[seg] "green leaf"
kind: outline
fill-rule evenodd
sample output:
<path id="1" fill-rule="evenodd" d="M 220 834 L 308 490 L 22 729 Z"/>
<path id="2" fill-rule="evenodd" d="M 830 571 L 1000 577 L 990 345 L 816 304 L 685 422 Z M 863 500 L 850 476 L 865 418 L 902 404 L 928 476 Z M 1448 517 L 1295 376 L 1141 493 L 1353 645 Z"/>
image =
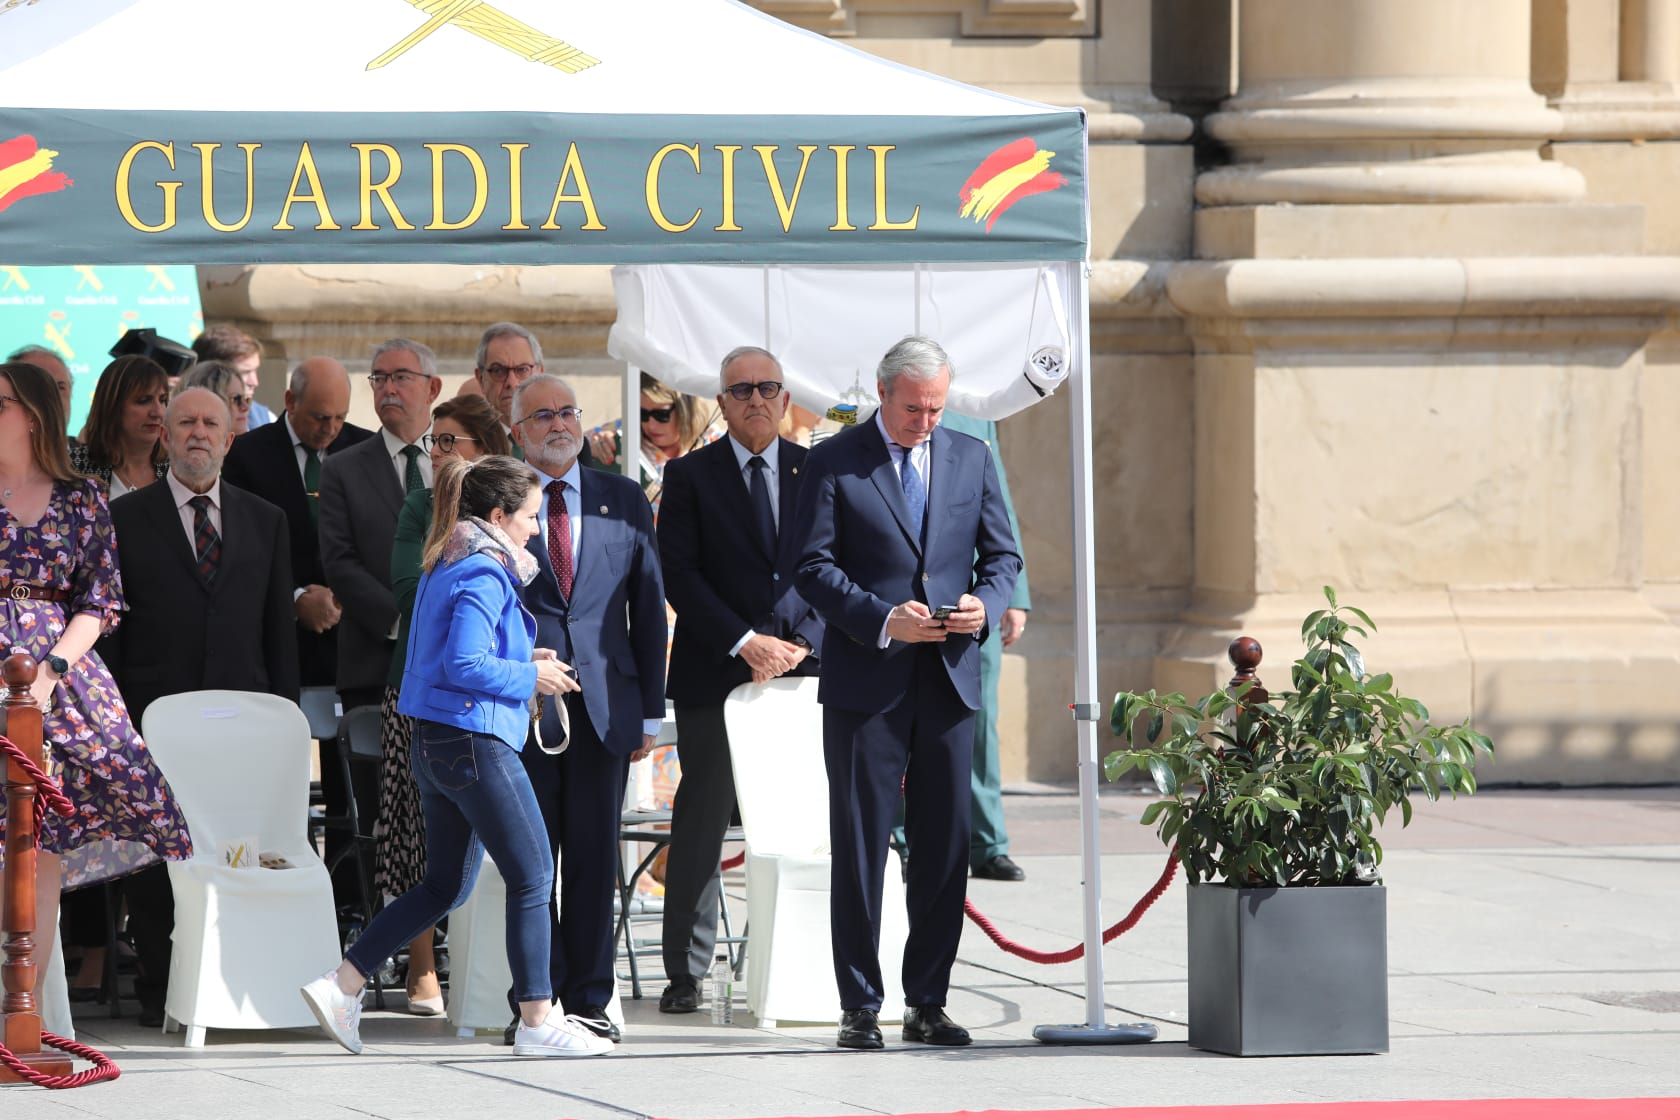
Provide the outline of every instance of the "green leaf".
<path id="1" fill-rule="evenodd" d="M 1163 793 L 1169 796 L 1175 796 L 1179 791 L 1179 784 L 1176 774 L 1170 765 L 1165 759 L 1158 757 L 1151 757 L 1148 761 L 1148 767 L 1158 789 Z"/>
<path id="2" fill-rule="evenodd" d="M 1322 591 L 1333 609 L 1337 608 L 1337 601 L 1334 589 L 1329 585 L 1324 585 Z"/>
<path id="3" fill-rule="evenodd" d="M 1167 808 L 1174 806 L 1177 802 L 1169 801 L 1157 801 L 1146 807 L 1139 819 L 1139 823 L 1146 826 L 1153 824 Z"/>
<path id="4" fill-rule="evenodd" d="M 1349 605 L 1346 609 L 1357 617 L 1368 627 L 1373 631 L 1379 629 L 1371 618 L 1364 610 Z"/>
<path id="5" fill-rule="evenodd" d="M 1146 739 L 1151 744 L 1156 744 L 1162 732 L 1164 724 L 1164 718 L 1161 710 L 1156 709 L 1151 712 L 1146 729 Z"/>

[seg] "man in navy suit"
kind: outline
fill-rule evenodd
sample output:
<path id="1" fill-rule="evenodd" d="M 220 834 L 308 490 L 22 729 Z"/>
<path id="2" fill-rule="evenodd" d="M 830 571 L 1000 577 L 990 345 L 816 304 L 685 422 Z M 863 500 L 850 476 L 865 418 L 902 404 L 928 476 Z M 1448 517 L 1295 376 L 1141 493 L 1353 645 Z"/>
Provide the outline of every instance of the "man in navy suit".
<path id="1" fill-rule="evenodd" d="M 796 586 L 828 624 L 820 653 L 832 848 L 831 920 L 834 963 L 842 1010 L 838 1042 L 843 1048 L 880 1049 L 883 1044 L 877 1016 L 884 996 L 877 947 L 885 865 L 902 782 L 909 859 L 906 886 L 910 931 L 903 956 L 904 1041 L 966 1046 L 970 1035 L 944 1012 L 950 972 L 960 939 L 970 831 L 970 788 L 975 713 L 980 705 L 980 645 L 1003 615 L 1022 565 L 987 445 L 938 426 L 953 371 L 943 348 L 929 339 L 909 336 L 891 348 L 877 367 L 880 407 L 871 419 L 824 442 L 811 452 L 798 506 L 798 530 L 803 546 Z"/>
<path id="2" fill-rule="evenodd" d="M 538 624 L 536 646 L 551 649 L 575 673 L 582 690 L 564 696 L 570 738 L 563 754 L 549 754 L 530 743 L 521 754 L 541 807 L 550 843 L 561 853 L 556 865 L 561 893 L 554 921 L 551 961 L 554 998 L 567 1012 L 596 1024 L 596 1032 L 617 1042 L 621 1034 L 604 1011 L 615 989 L 612 900 L 616 892 L 619 821 L 629 763 L 647 755 L 663 720 L 667 623 L 652 511 L 638 484 L 624 476 L 580 468 L 577 458 L 584 443 L 575 394 L 561 378 L 539 373 L 518 387 L 512 400 L 517 438 L 542 485 L 541 531 L 527 543 L 542 569 L 522 595 Z M 546 744 L 562 738 L 558 708 L 550 701 L 542 706 L 541 739 Z"/>
<path id="3" fill-rule="evenodd" d="M 663 957 L 669 983 L 660 999 L 660 1011 L 678 1013 L 698 1010 L 698 982 L 712 963 L 721 894 L 719 855 L 736 799 L 723 704 L 734 687 L 786 675 L 815 675 L 824 626 L 793 586 L 799 549 L 792 518 L 807 450 L 777 434 L 787 403 L 779 361 L 765 349 L 742 345 L 722 359 L 718 401 L 729 435 L 666 464 L 657 534 L 667 594 L 677 616 L 666 693 L 675 706 L 682 777 L 674 802 L 663 918 Z"/>

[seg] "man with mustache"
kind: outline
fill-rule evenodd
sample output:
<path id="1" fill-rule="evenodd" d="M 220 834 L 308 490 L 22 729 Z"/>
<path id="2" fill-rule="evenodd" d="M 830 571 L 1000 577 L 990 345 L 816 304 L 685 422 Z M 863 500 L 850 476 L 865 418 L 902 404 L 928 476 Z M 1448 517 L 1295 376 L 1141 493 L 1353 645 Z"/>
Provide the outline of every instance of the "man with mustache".
<path id="1" fill-rule="evenodd" d="M 421 342 L 394 337 L 374 347 L 368 378 L 381 428 L 372 437 L 328 456 L 321 468 L 318 533 L 324 580 L 341 608 L 337 631 L 337 687 L 344 710 L 382 703 L 397 632 L 399 609 L 390 578 L 390 561 L 399 513 L 407 494 L 432 486 L 432 464 L 421 443 L 430 426 L 430 408 L 442 389 L 433 352 Z M 377 820 L 378 781 L 369 779 L 352 790 L 361 821 Z"/>
<path id="2" fill-rule="evenodd" d="M 537 622 L 536 646 L 554 650 L 582 687 L 561 699 L 570 731 L 564 753 L 550 754 L 531 743 L 520 753 L 541 808 L 550 846 L 560 852 L 556 864 L 561 894 L 557 910 L 551 900 L 552 936 L 551 965 L 554 1000 L 600 1035 L 618 1042 L 621 1030 L 606 1017 L 615 987 L 612 901 L 617 885 L 618 831 L 629 763 L 646 755 L 663 720 L 667 627 L 664 596 L 651 508 L 637 483 L 620 475 L 582 469 L 578 461 L 583 442 L 581 413 L 570 385 L 551 374 L 534 374 L 511 397 L 516 436 L 543 489 L 539 531 L 527 544 L 542 569 L 521 595 Z M 544 746 L 561 740 L 561 714 L 554 701 L 544 701 L 539 732 Z"/>
<path id="3" fill-rule="evenodd" d="M 299 677 L 292 599 L 293 588 L 286 518 L 276 506 L 221 479 L 221 466 L 233 438 L 231 417 L 223 399 L 206 389 L 189 389 L 169 401 L 163 440 L 171 463 L 165 481 L 113 499 L 109 508 L 119 543 L 119 561 L 128 608 L 123 625 L 101 640 L 99 648 L 137 724 L 152 701 L 163 696 L 206 689 L 266 692 L 298 701 Z M 161 1025 L 173 924 L 173 898 L 165 865 L 159 863 L 124 882 L 141 975 L 137 983 L 142 1025 Z"/>

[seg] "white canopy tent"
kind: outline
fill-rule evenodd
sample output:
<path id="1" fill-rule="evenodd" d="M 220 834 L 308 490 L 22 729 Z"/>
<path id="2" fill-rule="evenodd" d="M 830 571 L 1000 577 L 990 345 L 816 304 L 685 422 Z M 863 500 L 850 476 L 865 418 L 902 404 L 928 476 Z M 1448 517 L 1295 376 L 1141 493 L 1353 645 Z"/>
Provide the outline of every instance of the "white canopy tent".
<path id="1" fill-rule="evenodd" d="M 329 262 L 612 263 L 621 308 L 610 351 L 690 392 L 711 395 L 721 354 L 746 341 L 781 354 L 796 394 L 810 405 L 868 404 L 876 359 L 900 335 L 920 330 L 942 340 L 958 368 L 950 405 L 973 415 L 1000 419 L 1070 382 L 1078 668 L 1073 688 L 1083 820 L 1087 1019 L 1079 1040 L 1152 1037 L 1152 1030 L 1104 1027 L 1096 784 L 1099 780 L 1093 567 L 1085 130 L 1083 116 L 922 74 L 786 25 L 733 0 L 497 0 L 290 0 L 284 5 L 201 0 L 80 0 L 0 9 L 0 264 Z M 637 406 L 634 376 L 626 379 L 626 416 Z"/>

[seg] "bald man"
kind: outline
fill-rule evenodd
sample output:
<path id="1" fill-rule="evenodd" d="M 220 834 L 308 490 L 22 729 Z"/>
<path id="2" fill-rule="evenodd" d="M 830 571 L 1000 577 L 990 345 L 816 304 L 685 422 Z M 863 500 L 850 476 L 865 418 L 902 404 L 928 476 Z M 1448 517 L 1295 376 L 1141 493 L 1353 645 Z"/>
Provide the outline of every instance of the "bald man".
<path id="1" fill-rule="evenodd" d="M 220 471 L 234 434 L 226 401 L 208 389 L 186 389 L 168 403 L 163 437 L 171 464 L 165 480 L 112 500 L 111 521 L 121 542 L 119 562 L 127 608 L 122 625 L 101 641 L 100 649 L 133 717 L 139 725 L 150 702 L 164 696 L 207 689 L 266 692 L 297 702 L 299 689 L 286 518 L 274 505 L 223 480 Z M 125 883 L 141 973 L 137 986 L 143 1025 L 161 1024 L 173 921 L 167 874 L 161 863 Z"/>
<path id="2" fill-rule="evenodd" d="M 346 422 L 350 399 L 350 380 L 344 365 L 330 357 L 311 357 L 299 363 L 291 372 L 281 422 L 254 428 L 235 439 L 223 472 L 229 482 L 265 499 L 285 512 L 288 526 L 300 676 L 303 685 L 335 686 L 337 630 L 341 607 L 325 584 L 317 532 L 317 514 L 320 472 L 327 458 L 370 437 L 372 432 Z"/>

